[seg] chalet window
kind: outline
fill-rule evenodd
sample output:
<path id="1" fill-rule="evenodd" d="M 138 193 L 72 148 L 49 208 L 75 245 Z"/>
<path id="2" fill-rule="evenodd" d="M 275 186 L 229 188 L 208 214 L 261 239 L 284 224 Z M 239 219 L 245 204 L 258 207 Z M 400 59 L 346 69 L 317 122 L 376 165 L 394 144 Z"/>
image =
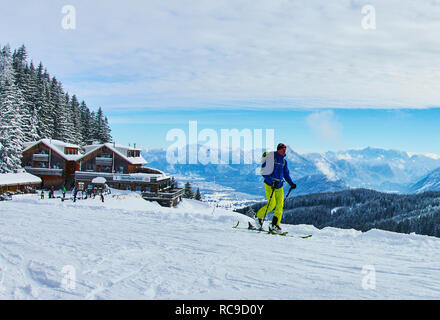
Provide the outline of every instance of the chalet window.
<path id="1" fill-rule="evenodd" d="M 136 186 L 136 191 L 140 192 L 141 191 L 141 187 L 140 186 Z"/>

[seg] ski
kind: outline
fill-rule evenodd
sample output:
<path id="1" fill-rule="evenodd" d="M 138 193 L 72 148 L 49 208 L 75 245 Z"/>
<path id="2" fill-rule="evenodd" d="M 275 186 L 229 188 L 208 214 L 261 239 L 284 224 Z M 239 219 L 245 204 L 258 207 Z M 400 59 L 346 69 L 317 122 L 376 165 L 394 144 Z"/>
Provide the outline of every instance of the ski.
<path id="1" fill-rule="evenodd" d="M 248 221 L 249 225 L 248 228 L 240 227 L 239 226 L 239 222 L 234 226 L 231 228 L 235 229 L 245 231 L 255 232 L 281 236 L 290 237 L 300 238 L 305 239 L 312 237 L 311 233 L 310 235 L 301 236 L 299 235 L 289 235 L 288 232 L 284 232 L 280 233 L 273 232 L 269 230 L 262 229 L 258 229 L 255 227 L 249 222 Z"/>

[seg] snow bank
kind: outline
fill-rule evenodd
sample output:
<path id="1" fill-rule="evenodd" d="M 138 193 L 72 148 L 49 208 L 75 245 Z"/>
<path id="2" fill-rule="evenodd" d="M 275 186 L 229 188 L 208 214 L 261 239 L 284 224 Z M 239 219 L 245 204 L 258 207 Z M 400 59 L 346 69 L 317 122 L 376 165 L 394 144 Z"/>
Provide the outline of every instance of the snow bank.
<path id="1" fill-rule="evenodd" d="M 310 239 L 290 238 L 231 229 L 238 220 L 245 227 L 249 217 L 192 200 L 185 200 L 176 208 L 164 208 L 153 202 L 147 202 L 134 192 L 121 192 L 106 197 L 103 204 L 99 198 L 76 201 L 55 199 L 40 200 L 37 195 L 16 196 L 12 201 L 0 203 L 0 299 L 438 299 L 440 286 L 440 269 L 438 265 L 440 239 L 424 236 L 399 234 L 377 230 L 366 232 L 328 228 L 318 230 L 308 225 L 281 225 L 292 235 L 314 234 Z M 375 278 L 374 288 L 365 288 L 365 277 L 373 269 Z"/>

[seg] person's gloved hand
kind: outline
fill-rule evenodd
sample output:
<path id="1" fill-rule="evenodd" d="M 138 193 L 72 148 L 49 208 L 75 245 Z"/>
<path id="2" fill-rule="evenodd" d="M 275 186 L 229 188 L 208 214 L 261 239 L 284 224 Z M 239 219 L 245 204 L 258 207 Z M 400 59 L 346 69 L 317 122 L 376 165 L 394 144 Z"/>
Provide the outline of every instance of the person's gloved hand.
<path id="1" fill-rule="evenodd" d="M 296 184 L 295 183 L 291 183 L 290 185 L 292 189 L 296 189 Z"/>
<path id="2" fill-rule="evenodd" d="M 272 186 L 273 188 L 277 188 L 279 184 L 279 182 L 277 181 L 273 181 Z"/>

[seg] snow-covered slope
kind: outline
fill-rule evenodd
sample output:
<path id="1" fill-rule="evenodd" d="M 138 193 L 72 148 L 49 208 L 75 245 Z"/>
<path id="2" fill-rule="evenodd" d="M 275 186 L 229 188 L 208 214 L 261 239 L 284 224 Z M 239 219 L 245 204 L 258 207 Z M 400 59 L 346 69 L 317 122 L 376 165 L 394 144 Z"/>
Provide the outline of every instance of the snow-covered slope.
<path id="1" fill-rule="evenodd" d="M 434 170 L 428 174 L 419 181 L 412 185 L 411 188 L 411 192 L 415 193 L 419 193 L 427 191 L 435 191 L 440 190 L 440 168 L 439 168 L 435 170 Z"/>
<path id="2" fill-rule="evenodd" d="M 41 200 L 35 195 L 17 196 L 11 201 L 0 203 L 0 299 L 439 299 L 440 269 L 438 262 L 440 239 L 424 236 L 398 234 L 375 230 L 366 233 L 330 228 L 319 230 L 307 225 L 281 226 L 293 235 L 314 233 L 311 239 L 291 238 L 235 230 L 230 227 L 238 221 L 244 226 L 249 219 L 245 216 L 219 208 L 215 210 L 204 203 L 186 200 L 176 208 L 163 208 L 155 203 L 146 202 L 133 192 L 113 197 L 107 197 L 104 204 L 98 198 L 78 201 Z"/>

